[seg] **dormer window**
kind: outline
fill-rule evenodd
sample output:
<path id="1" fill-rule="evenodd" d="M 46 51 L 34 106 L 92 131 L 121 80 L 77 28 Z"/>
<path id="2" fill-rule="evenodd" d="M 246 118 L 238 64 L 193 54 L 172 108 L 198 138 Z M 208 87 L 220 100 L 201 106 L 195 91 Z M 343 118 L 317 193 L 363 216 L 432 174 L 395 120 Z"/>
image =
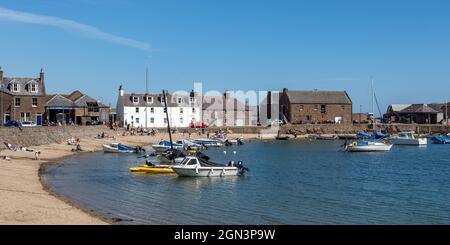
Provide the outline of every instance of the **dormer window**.
<path id="1" fill-rule="evenodd" d="M 33 83 L 30 84 L 29 91 L 35 93 L 39 92 L 38 91 L 38 84 L 33 82 Z"/>
<path id="2" fill-rule="evenodd" d="M 153 103 L 153 97 L 148 97 L 150 96 L 146 97 L 146 102 L 150 104 Z"/>
<path id="3" fill-rule="evenodd" d="M 132 99 L 133 103 L 139 103 L 139 97 L 137 96 L 133 96 Z"/>
<path id="4" fill-rule="evenodd" d="M 15 92 L 20 92 L 20 84 L 16 83 L 13 83 L 12 86 L 12 91 Z"/>

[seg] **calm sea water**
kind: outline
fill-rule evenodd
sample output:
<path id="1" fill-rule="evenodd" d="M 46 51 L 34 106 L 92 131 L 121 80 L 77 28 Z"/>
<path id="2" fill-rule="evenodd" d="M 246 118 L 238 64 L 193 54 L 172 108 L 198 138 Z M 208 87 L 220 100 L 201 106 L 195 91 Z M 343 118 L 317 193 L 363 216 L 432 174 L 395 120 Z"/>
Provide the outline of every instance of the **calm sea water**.
<path id="1" fill-rule="evenodd" d="M 126 155 L 95 153 L 83 154 L 64 160 L 61 164 L 51 168 L 47 174 L 48 180 L 57 192 L 88 208 L 110 217 L 124 219 L 123 223 L 142 224 L 450 224 L 450 145 L 429 145 L 425 147 L 405 147 L 395 146 L 389 153 L 348 153 L 340 151 L 341 141 L 310 141 L 262 142 L 254 141 L 243 146 L 208 150 L 207 154 L 218 162 L 227 162 L 230 158 L 243 160 L 250 170 L 245 176 L 218 178 L 182 178 L 175 175 L 164 175 L 156 176 L 130 173 L 128 168 L 137 165 L 137 155 Z M 238 152 L 233 156 L 232 151 Z"/>

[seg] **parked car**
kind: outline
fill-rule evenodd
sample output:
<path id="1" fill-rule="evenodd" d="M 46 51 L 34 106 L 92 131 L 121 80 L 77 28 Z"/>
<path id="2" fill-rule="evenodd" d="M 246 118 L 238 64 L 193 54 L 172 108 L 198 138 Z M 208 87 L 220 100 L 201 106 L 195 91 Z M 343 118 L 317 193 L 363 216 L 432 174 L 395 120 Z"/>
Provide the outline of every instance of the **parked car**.
<path id="1" fill-rule="evenodd" d="M 32 121 L 22 121 L 21 123 L 22 127 L 35 127 L 38 125 Z"/>
<path id="2" fill-rule="evenodd" d="M 202 123 L 191 123 L 191 128 L 204 128 L 208 127 L 206 124 Z"/>
<path id="3" fill-rule="evenodd" d="M 18 128 L 22 127 L 22 124 L 20 122 L 13 120 L 9 120 L 3 125 L 6 127 L 20 127 Z"/>

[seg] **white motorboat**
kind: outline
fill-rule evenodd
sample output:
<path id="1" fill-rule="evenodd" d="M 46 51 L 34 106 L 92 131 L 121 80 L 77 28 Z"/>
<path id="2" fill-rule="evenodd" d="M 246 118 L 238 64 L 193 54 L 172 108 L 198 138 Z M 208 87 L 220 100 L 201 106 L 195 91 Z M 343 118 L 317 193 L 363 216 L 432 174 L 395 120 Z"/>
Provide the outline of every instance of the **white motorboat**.
<path id="1" fill-rule="evenodd" d="M 349 145 L 346 146 L 345 150 L 348 152 L 375 152 L 386 151 L 390 151 L 393 145 L 389 143 L 385 142 L 368 141 L 364 141 L 360 140 L 361 141 L 354 141 Z"/>
<path id="2" fill-rule="evenodd" d="M 178 176 L 197 177 L 216 177 L 233 176 L 242 175 L 248 169 L 243 166 L 241 162 L 235 163 L 231 161 L 228 165 L 222 164 L 213 163 L 195 156 L 188 156 L 178 165 L 171 166 L 172 168 Z"/>
<path id="3" fill-rule="evenodd" d="M 103 145 L 103 149 L 105 153 L 135 153 L 138 151 L 136 147 L 131 147 L 123 145 L 119 143 L 110 143 L 112 144 L 107 144 Z"/>
<path id="4" fill-rule="evenodd" d="M 426 145 L 427 143 L 427 138 L 417 138 L 414 136 L 414 132 L 404 132 L 400 133 L 396 136 L 389 138 L 391 142 L 396 145 Z"/>
<path id="5" fill-rule="evenodd" d="M 201 150 L 203 147 L 202 145 L 195 143 L 189 140 L 183 139 L 184 140 L 180 140 L 175 143 L 182 145 L 183 145 L 185 149 Z"/>
<path id="6" fill-rule="evenodd" d="M 164 141 L 159 142 L 158 144 L 152 145 L 152 148 L 157 152 L 162 152 L 172 148 L 173 147 L 175 149 L 179 149 L 179 150 L 183 149 L 183 145 L 182 144 L 172 143 L 172 147 L 171 148 L 171 143 L 172 142 L 163 140 Z"/>
<path id="7" fill-rule="evenodd" d="M 192 142 L 203 146 L 210 147 L 219 147 L 223 146 L 223 144 L 217 140 L 213 139 L 197 139 Z"/>

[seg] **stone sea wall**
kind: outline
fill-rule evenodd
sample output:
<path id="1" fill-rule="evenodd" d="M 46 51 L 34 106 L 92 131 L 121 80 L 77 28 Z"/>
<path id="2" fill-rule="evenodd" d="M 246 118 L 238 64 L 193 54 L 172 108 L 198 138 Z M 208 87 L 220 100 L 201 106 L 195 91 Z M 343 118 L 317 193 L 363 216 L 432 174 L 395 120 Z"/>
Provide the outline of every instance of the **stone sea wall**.
<path id="1" fill-rule="evenodd" d="M 23 130 L 14 127 L 6 128 L 0 128 L 0 149 L 3 149 L 5 147 L 3 142 L 7 142 L 14 145 L 31 146 L 66 142 L 68 138 L 75 137 L 90 137 L 94 138 L 98 134 L 102 132 L 109 133 L 109 129 L 104 126 L 56 126 L 52 127 L 42 126 L 44 127 L 23 128 Z"/>

